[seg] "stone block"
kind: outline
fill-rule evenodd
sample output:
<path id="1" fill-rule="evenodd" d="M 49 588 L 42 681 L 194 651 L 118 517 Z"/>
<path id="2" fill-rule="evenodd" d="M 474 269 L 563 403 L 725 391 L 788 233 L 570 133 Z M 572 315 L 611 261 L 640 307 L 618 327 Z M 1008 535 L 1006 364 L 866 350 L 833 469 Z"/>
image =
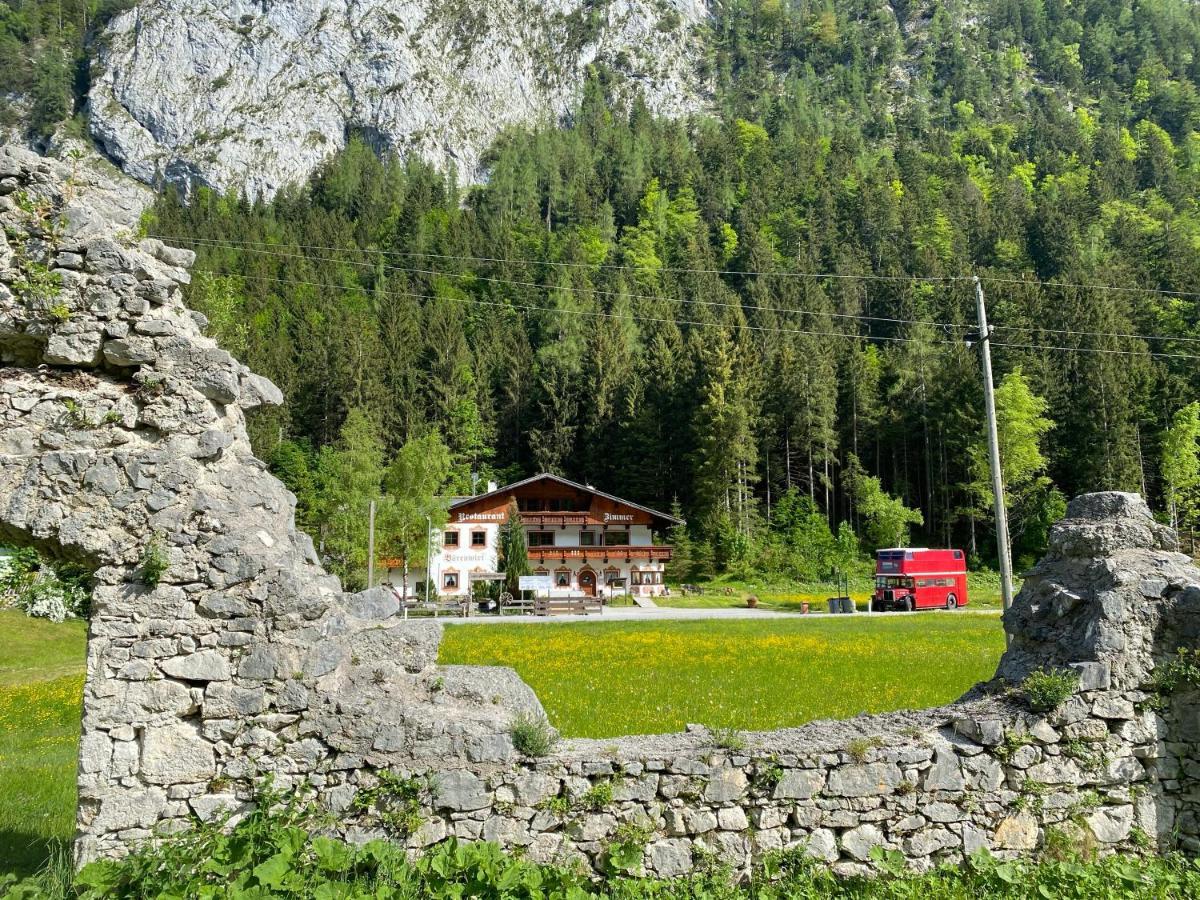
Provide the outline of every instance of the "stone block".
<path id="1" fill-rule="evenodd" d="M 829 775 L 827 785 L 827 793 L 833 796 L 844 797 L 862 797 L 877 796 L 892 793 L 902 780 L 899 768 L 894 763 L 879 762 L 859 765 L 849 765 L 833 770 Z"/>
<path id="2" fill-rule="evenodd" d="M 671 878 L 685 874 L 693 868 L 693 859 L 690 841 L 678 839 L 669 839 L 653 842 L 647 849 L 650 869 L 660 877 Z"/>
<path id="3" fill-rule="evenodd" d="M 230 680 L 231 675 L 230 666 L 224 655 L 214 650 L 205 650 L 185 656 L 175 657 L 164 662 L 161 667 L 167 675 L 186 681 L 207 682 Z"/>
<path id="4" fill-rule="evenodd" d="M 483 809 L 491 804 L 491 795 L 482 779 L 467 770 L 453 770 L 439 773 L 436 777 L 434 789 L 435 808 L 461 811 Z"/>
<path id="5" fill-rule="evenodd" d="M 872 848 L 884 845 L 884 835 L 878 827 L 872 824 L 864 824 L 850 830 L 843 834 L 841 840 L 842 850 L 854 859 L 864 862 L 869 861 Z"/>
<path id="6" fill-rule="evenodd" d="M 800 769 L 792 769 L 786 771 L 783 776 L 776 784 L 772 793 L 773 799 L 795 799 L 806 800 L 818 794 L 824 786 L 825 780 L 824 772 L 820 770 Z"/>
<path id="7" fill-rule="evenodd" d="M 704 791 L 704 798 L 711 802 L 726 802 L 738 799 L 744 794 L 748 785 L 748 777 L 743 769 L 728 768 L 719 770 L 711 775 Z"/>
<path id="8" fill-rule="evenodd" d="M 1024 812 L 1020 812 L 1005 817 L 998 825 L 992 842 L 996 849 L 1029 851 L 1037 847 L 1038 831 L 1038 823 L 1031 814 Z"/>
<path id="9" fill-rule="evenodd" d="M 193 726 L 183 723 L 158 726 L 147 729 L 142 737 L 141 766 L 142 777 L 148 782 L 156 784 L 170 784 L 208 780 L 216 775 L 215 749 L 212 744 L 205 740 Z"/>

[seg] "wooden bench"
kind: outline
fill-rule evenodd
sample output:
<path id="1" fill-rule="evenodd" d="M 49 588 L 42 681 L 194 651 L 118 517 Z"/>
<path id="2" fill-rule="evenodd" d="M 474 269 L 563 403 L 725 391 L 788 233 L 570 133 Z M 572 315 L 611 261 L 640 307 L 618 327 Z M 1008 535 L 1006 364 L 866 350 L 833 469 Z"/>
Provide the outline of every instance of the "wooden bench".
<path id="1" fill-rule="evenodd" d="M 603 605 L 599 598 L 586 596 L 570 596 L 568 597 L 540 597 L 535 600 L 535 614 L 542 616 L 565 614 L 581 614 L 586 615 L 593 612 L 602 613 Z"/>

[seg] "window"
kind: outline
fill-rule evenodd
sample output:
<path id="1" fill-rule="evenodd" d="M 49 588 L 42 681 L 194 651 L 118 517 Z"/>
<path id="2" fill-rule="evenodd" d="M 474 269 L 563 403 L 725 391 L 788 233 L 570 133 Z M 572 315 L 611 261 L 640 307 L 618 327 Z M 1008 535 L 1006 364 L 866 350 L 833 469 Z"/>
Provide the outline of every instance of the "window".
<path id="1" fill-rule="evenodd" d="M 589 531 L 581 531 L 579 537 L 579 545 L 586 547 L 595 546 L 595 540 L 596 536 L 595 532 Z"/>
<path id="2" fill-rule="evenodd" d="M 471 536 L 471 541 L 472 547 L 482 547 L 486 545 L 486 532 L 481 530 L 472 531 Z"/>
<path id="3" fill-rule="evenodd" d="M 532 548 L 535 547 L 554 547 L 554 532 L 550 531 L 531 531 L 528 535 L 528 546 Z"/>
<path id="4" fill-rule="evenodd" d="M 571 576 L 569 570 L 563 570 L 561 569 L 556 571 L 555 580 L 556 586 L 562 588 L 570 587 Z"/>
<path id="5" fill-rule="evenodd" d="M 553 498 L 548 501 L 547 507 L 551 511 L 574 511 L 575 507 L 575 501 L 571 498 Z"/>
<path id="6" fill-rule="evenodd" d="M 543 508 L 543 501 L 539 498 L 520 498 L 518 502 L 519 510 L 531 512 L 540 512 Z"/>
<path id="7" fill-rule="evenodd" d="M 630 535 L 628 531 L 614 531 L 604 533 L 603 538 L 605 546 L 627 546 L 630 542 Z"/>
<path id="8" fill-rule="evenodd" d="M 613 584 L 614 582 L 622 580 L 622 577 L 619 570 L 615 568 L 609 568 L 604 571 L 604 580 L 606 584 Z"/>
<path id="9" fill-rule="evenodd" d="M 444 575 L 444 589 L 451 590 L 456 590 L 459 585 L 459 577 L 457 572 L 446 572 Z"/>
<path id="10" fill-rule="evenodd" d="M 444 535 L 444 547 L 459 547 L 459 535 L 457 531 L 446 531 Z"/>

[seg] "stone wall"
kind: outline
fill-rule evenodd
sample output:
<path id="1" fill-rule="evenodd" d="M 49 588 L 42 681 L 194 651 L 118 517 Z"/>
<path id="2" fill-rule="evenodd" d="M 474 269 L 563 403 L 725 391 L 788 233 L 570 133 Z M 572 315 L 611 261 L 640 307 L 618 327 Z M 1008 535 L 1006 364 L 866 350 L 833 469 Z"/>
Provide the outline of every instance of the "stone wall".
<path id="1" fill-rule="evenodd" d="M 899 851 L 918 869 L 986 847 L 1000 854 L 1032 853 L 1058 832 L 1107 851 L 1176 842 L 1198 851 L 1200 702 L 1194 692 L 1153 693 L 1153 674 L 1180 646 L 1197 646 L 1200 575 L 1136 495 L 1098 494 L 1075 499 L 1006 619 L 1014 639 L 994 679 L 949 707 L 741 735 L 736 748 L 699 728 L 681 734 L 558 743 L 547 758 L 522 759 L 509 734 L 514 717 L 541 715 L 537 698 L 510 669 L 437 666 L 438 623 L 398 621 L 396 600 L 383 590 L 348 595 L 320 568 L 310 541 L 293 527 L 293 499 L 253 456 L 244 429 L 244 411 L 279 399 L 278 391 L 202 336 L 204 321 L 181 303 L 192 254 L 133 237 L 102 177 L 8 148 L 0 150 L 0 490 L 0 542 L 26 543 L 92 565 L 98 582 L 89 643 L 79 773 L 79 859 L 120 854 L 137 842 L 249 804 L 265 775 L 284 789 L 309 783 L 352 840 L 383 834 L 422 847 L 450 835 L 525 847 L 532 858 L 602 865 L 615 844 L 644 849 L 643 866 L 661 875 L 680 874 L 709 851 L 742 868 L 763 851 L 800 844 L 842 872 L 866 869 L 875 845 Z M 1052 713 L 1033 713 L 1017 686 L 1041 667 L 1075 669 L 1079 689 Z M 160 578 L 151 577 L 156 555 L 167 563 Z"/>

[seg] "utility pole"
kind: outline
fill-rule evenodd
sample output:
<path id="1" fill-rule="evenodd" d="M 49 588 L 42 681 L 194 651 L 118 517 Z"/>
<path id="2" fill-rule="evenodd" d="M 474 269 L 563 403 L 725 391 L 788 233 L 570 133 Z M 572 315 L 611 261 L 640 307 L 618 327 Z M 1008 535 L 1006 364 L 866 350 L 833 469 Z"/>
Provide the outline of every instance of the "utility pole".
<path id="1" fill-rule="evenodd" d="M 984 385 L 984 393 L 988 438 L 990 466 L 992 478 L 998 555 L 1000 568 L 1003 607 L 1006 612 L 1012 606 L 1012 576 L 1008 527 L 998 437 L 998 432 L 990 351 L 990 330 L 987 319 L 985 298 L 979 277 L 973 278 L 977 302 L 978 322 Z M 1006 628 L 1006 645 L 1011 642 L 1011 636 Z"/>
<path id="2" fill-rule="evenodd" d="M 368 582 L 367 587 L 369 591 L 374 585 L 375 551 L 375 527 L 376 503 L 373 499 L 369 505 L 369 524 L 368 547 Z"/>
<path id="3" fill-rule="evenodd" d="M 434 538 L 431 516 L 427 516 L 427 541 L 426 564 L 425 593 L 425 600 L 427 607 L 430 600 L 430 583 L 433 576 L 431 565 L 432 565 L 432 550 Z"/>

